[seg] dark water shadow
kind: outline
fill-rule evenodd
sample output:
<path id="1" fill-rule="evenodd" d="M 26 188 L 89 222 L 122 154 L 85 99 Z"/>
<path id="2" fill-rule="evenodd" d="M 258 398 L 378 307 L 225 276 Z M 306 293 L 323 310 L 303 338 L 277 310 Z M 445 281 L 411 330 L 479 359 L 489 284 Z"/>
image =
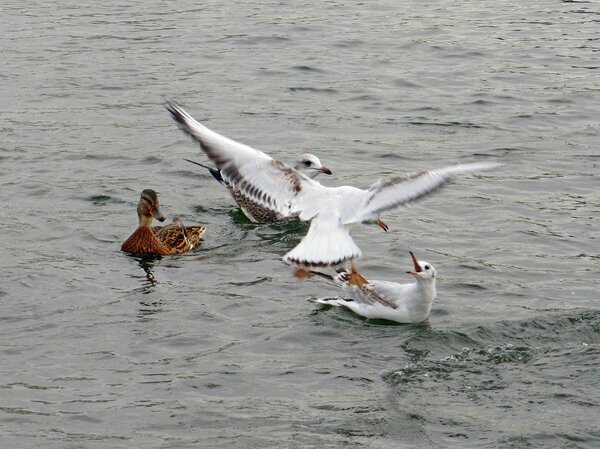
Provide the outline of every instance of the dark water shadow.
<path id="1" fill-rule="evenodd" d="M 232 222 L 237 225 L 248 226 L 258 226 L 258 224 L 254 223 L 244 214 L 240 208 L 228 209 L 227 214 Z"/>
<path id="2" fill-rule="evenodd" d="M 145 275 L 142 282 L 142 286 L 136 290 L 143 294 L 147 294 L 153 292 L 156 285 L 159 282 L 156 278 L 153 271 L 154 266 L 157 262 L 161 260 L 161 256 L 153 256 L 145 255 L 141 256 L 137 255 L 127 255 L 131 258 L 137 262 L 142 270 L 144 271 Z M 132 277 L 138 277 L 137 275 Z"/>
<path id="3" fill-rule="evenodd" d="M 309 223 L 294 218 L 292 219 L 269 223 L 254 223 L 244 214 L 240 208 L 235 208 L 228 210 L 227 214 L 234 224 L 246 228 L 260 228 L 285 234 L 298 232 L 303 233 L 308 229 Z"/>
<path id="4" fill-rule="evenodd" d="M 161 310 L 163 305 L 163 300 L 151 299 L 147 296 L 155 292 L 156 286 L 159 282 L 154 273 L 154 267 L 162 258 L 161 256 L 141 255 L 137 255 L 127 254 L 128 257 L 137 262 L 144 274 L 132 274 L 129 276 L 140 281 L 141 285 L 131 290 L 132 296 L 138 299 L 140 295 L 145 296 L 149 299 L 138 300 L 140 305 L 138 318 L 142 319 Z"/>

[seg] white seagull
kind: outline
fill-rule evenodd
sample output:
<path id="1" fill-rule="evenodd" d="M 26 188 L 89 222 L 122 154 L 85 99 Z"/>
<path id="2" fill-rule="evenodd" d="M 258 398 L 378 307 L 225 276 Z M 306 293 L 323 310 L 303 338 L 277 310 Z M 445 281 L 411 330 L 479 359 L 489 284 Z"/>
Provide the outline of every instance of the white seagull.
<path id="1" fill-rule="evenodd" d="M 282 217 L 295 217 L 311 223 L 307 234 L 296 247 L 283 256 L 284 261 L 301 266 L 296 275 L 307 274 L 305 267 L 322 267 L 339 265 L 350 260 L 354 269 L 354 260 L 363 254 L 350 235 L 350 230 L 360 223 L 380 223 L 379 214 L 389 210 L 406 206 L 429 195 L 444 185 L 455 175 L 494 167 L 499 164 L 487 163 L 475 163 L 451 166 L 439 169 L 414 173 L 376 182 L 365 190 L 351 186 L 330 187 L 324 186 L 284 163 L 274 159 L 263 152 L 218 134 L 199 123 L 181 107 L 172 101 L 167 101 L 166 107 L 181 129 L 198 142 L 205 153 L 215 164 L 222 177 L 233 189 L 237 189 L 253 201 L 278 213 Z"/>
<path id="2" fill-rule="evenodd" d="M 253 223 L 270 223 L 290 218 L 283 216 L 276 210 L 254 201 L 248 196 L 243 193 L 239 188 L 234 187 L 225 180 L 221 174 L 220 170 L 216 169 L 195 161 L 184 159 L 187 161 L 207 169 L 218 182 L 225 186 L 246 217 Z M 312 153 L 304 153 L 296 163 L 294 168 L 313 180 L 321 173 L 331 175 L 332 171 L 328 168 L 322 165 L 320 159 Z"/>
<path id="3" fill-rule="evenodd" d="M 407 271 L 416 277 L 416 283 L 403 284 L 382 280 L 370 280 L 362 285 L 356 285 L 352 283 L 352 273 L 345 270 L 334 276 L 319 272 L 315 273 L 332 280 L 348 294 L 350 298 L 329 297 L 321 298 L 308 298 L 308 301 L 321 304 L 346 307 L 357 314 L 370 319 L 384 319 L 404 323 L 416 323 L 424 321 L 429 315 L 433 301 L 436 296 L 436 269 L 426 261 L 418 261 L 412 252 L 410 252 L 414 266 L 414 271 Z"/>

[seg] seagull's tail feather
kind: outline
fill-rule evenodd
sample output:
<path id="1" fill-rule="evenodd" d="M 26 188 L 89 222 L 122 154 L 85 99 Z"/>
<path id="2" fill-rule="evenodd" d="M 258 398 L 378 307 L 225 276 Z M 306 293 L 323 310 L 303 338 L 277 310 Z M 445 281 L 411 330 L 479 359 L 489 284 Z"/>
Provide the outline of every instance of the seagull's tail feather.
<path id="1" fill-rule="evenodd" d="M 208 170 L 213 177 L 220 183 L 224 185 L 226 185 L 225 181 L 223 179 L 219 170 L 213 168 L 198 162 L 187 159 L 184 158 L 184 160 L 191 163 L 202 167 Z"/>
<path id="2" fill-rule="evenodd" d="M 308 297 L 307 301 L 320 304 L 339 307 L 340 306 L 345 306 L 348 302 L 352 302 L 352 300 L 339 297 L 324 297 L 320 298 L 312 297 Z"/>
<path id="3" fill-rule="evenodd" d="M 362 255 L 361 251 L 351 237 L 348 228 L 340 223 L 339 219 L 333 220 L 320 214 L 313 219 L 307 234 L 298 245 L 286 254 L 283 258 L 285 262 L 310 267 L 321 267 L 338 265 L 347 260 L 357 258 Z"/>

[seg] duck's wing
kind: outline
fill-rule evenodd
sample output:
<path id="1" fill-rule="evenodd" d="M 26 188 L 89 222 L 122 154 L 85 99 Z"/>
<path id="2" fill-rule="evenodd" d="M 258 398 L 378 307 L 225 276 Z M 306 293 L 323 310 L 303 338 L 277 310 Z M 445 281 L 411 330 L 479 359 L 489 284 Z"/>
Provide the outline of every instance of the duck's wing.
<path id="1" fill-rule="evenodd" d="M 172 101 L 167 101 L 166 108 L 182 130 L 188 134 L 199 143 L 202 149 L 215 164 L 220 173 L 223 180 L 233 188 L 238 189 L 247 197 L 260 205 L 276 212 L 283 218 L 294 216 L 300 214 L 308 203 L 304 200 L 307 192 L 324 187 L 282 162 L 274 159 L 261 151 L 223 136 L 209 129 L 198 122 L 181 107 Z"/>
<path id="2" fill-rule="evenodd" d="M 483 170 L 492 169 L 500 164 L 483 162 L 456 165 L 429 171 L 418 172 L 404 176 L 399 176 L 375 183 L 368 189 L 368 193 L 362 205 L 356 209 L 354 215 L 349 216 L 344 220 L 344 224 L 376 221 L 381 213 L 394 209 L 407 206 L 422 199 L 438 190 L 451 180 L 455 175 Z"/>
<path id="3" fill-rule="evenodd" d="M 186 237 L 191 248 L 194 249 L 200 245 L 204 238 L 206 232 L 206 228 L 202 226 L 186 226 L 185 229 Z"/>
<path id="4" fill-rule="evenodd" d="M 206 228 L 201 226 L 183 226 L 178 219 L 174 219 L 173 223 L 163 227 L 154 227 L 153 230 L 157 239 L 162 243 L 162 245 L 170 249 L 175 253 L 184 253 L 192 250 L 199 245 L 206 231 Z"/>

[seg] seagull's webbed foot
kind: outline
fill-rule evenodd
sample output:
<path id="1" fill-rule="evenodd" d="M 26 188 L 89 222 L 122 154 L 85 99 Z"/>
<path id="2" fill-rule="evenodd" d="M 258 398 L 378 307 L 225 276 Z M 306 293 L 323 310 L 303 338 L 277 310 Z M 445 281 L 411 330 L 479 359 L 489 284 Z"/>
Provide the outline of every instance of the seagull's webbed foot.
<path id="1" fill-rule="evenodd" d="M 368 283 L 368 281 L 363 275 L 358 272 L 354 264 L 354 262 L 352 262 L 352 269 L 347 282 L 351 285 L 355 285 L 359 287 L 361 287 Z"/>
<path id="2" fill-rule="evenodd" d="M 297 279 L 302 280 L 311 277 L 312 273 L 307 269 L 303 267 L 299 267 L 294 271 L 294 275 Z"/>
<path id="3" fill-rule="evenodd" d="M 389 228 L 389 227 L 383 220 L 379 219 L 378 219 L 377 223 L 379 227 L 380 227 L 386 232 L 388 232 Z"/>

